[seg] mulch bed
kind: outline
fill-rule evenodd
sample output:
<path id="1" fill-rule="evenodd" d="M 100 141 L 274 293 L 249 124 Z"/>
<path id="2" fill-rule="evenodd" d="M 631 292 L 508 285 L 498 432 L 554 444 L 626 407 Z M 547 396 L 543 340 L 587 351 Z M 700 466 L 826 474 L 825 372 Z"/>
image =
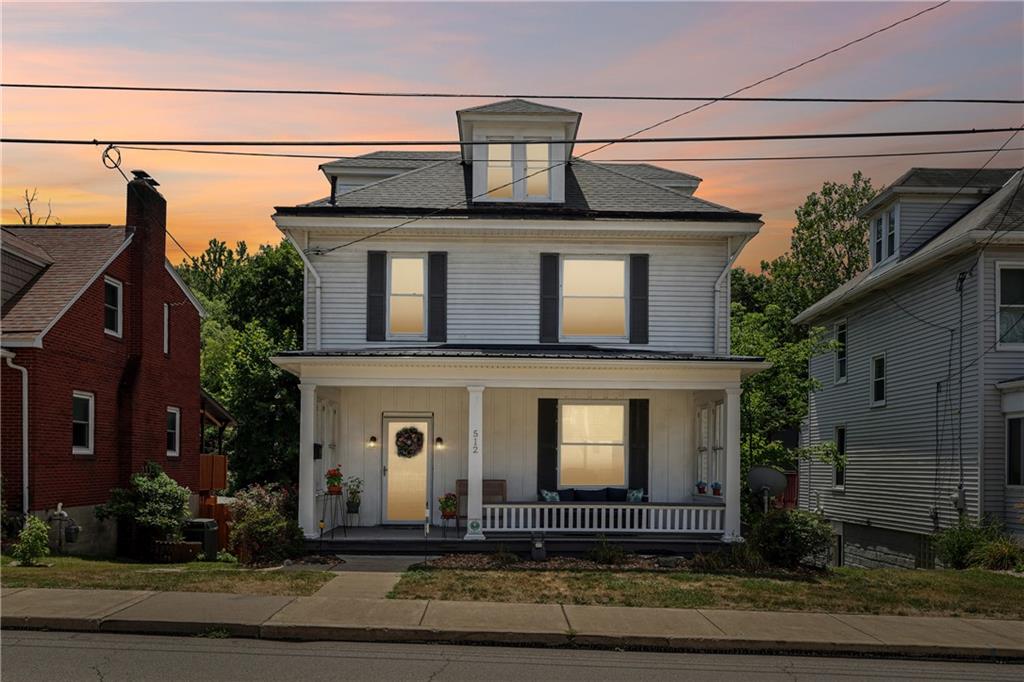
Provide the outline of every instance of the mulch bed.
<path id="1" fill-rule="evenodd" d="M 517 558 L 513 560 L 509 557 L 504 558 L 491 554 L 450 554 L 419 563 L 414 567 L 422 569 L 475 570 L 524 570 L 569 571 L 611 571 L 634 570 L 667 571 L 678 570 L 684 566 L 684 561 L 672 566 L 660 565 L 657 556 L 628 555 L 622 562 L 614 564 L 603 564 L 588 559 L 564 556 L 554 557 L 539 561 Z"/>

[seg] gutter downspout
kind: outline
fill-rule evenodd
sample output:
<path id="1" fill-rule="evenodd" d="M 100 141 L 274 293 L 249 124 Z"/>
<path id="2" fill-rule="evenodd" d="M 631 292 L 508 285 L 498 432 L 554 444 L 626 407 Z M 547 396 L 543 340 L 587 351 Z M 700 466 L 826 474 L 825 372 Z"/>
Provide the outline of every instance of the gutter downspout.
<path id="1" fill-rule="evenodd" d="M 727 238 L 727 249 L 728 253 L 726 265 L 716 280 L 714 287 L 714 308 L 716 317 L 713 329 L 713 349 L 716 354 L 719 352 L 719 331 L 720 321 L 718 318 L 722 285 L 730 274 L 733 264 L 747 243 L 752 239 L 754 235 L 749 235 L 744 237 L 737 248 L 733 252 L 732 247 L 733 237 Z M 727 323 L 726 330 L 726 339 L 729 339 L 729 326 L 731 323 L 731 313 L 727 310 L 726 319 Z M 728 355 L 731 350 L 728 347 L 725 352 Z"/>
<path id="2" fill-rule="evenodd" d="M 22 457 L 22 511 L 26 516 L 29 512 L 29 447 L 28 443 L 29 429 L 28 409 L 29 405 L 28 371 L 26 367 L 14 364 L 15 353 L 6 350 L 3 355 L 9 367 L 21 373 L 22 395 L 21 423 Z"/>
<path id="3" fill-rule="evenodd" d="M 286 232 L 286 237 L 298 253 L 306 268 L 307 272 L 311 273 L 314 279 L 315 293 L 315 317 L 314 350 L 320 350 L 321 346 L 321 279 L 319 274 L 310 261 L 304 249 L 300 247 L 290 232 Z M 307 232 L 305 240 L 308 249 L 309 236 Z M 304 320 L 305 318 L 305 308 L 304 310 Z"/>

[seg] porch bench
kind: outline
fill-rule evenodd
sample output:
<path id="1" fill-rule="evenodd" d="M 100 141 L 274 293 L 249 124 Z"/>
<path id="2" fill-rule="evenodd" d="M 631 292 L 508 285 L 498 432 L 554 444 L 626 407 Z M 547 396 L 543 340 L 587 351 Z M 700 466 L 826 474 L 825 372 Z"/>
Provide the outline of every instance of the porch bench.
<path id="1" fill-rule="evenodd" d="M 483 508 L 483 533 L 513 532 L 540 533 L 547 532 L 570 533 L 668 533 L 723 534 L 725 526 L 725 505 L 719 503 L 592 502 L 561 501 L 557 502 L 536 502 L 484 503 Z"/>

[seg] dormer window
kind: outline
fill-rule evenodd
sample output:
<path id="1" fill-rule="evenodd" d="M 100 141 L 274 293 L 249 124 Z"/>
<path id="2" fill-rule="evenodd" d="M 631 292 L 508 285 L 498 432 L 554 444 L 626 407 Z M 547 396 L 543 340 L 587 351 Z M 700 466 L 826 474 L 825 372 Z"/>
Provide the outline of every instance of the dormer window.
<path id="1" fill-rule="evenodd" d="M 899 216 L 898 205 L 892 205 L 885 211 L 874 218 L 871 223 L 871 237 L 873 261 L 875 265 L 885 262 L 896 255 L 898 241 Z"/>
<path id="2" fill-rule="evenodd" d="M 550 201 L 552 196 L 551 187 L 551 145 L 542 143 L 545 138 L 522 138 L 488 137 L 486 175 L 487 200 L 498 201 Z"/>

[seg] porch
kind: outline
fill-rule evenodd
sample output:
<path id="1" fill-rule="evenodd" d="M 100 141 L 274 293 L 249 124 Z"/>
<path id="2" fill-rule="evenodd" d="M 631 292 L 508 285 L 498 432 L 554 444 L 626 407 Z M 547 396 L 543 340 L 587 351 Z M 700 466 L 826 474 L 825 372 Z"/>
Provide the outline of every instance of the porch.
<path id="1" fill-rule="evenodd" d="M 630 352 L 629 358 L 538 358 L 422 356 L 423 348 L 405 357 L 388 348 L 386 357 L 356 354 L 289 354 L 274 361 L 301 376 L 300 521 L 312 550 L 319 546 L 319 532 L 339 524 L 325 517 L 324 473 L 337 465 L 345 476 L 358 476 L 363 486 L 358 514 L 348 518 L 348 533 L 325 541 L 332 550 L 347 551 L 434 547 L 434 551 L 488 551 L 500 545 L 526 548 L 538 537 L 567 549 L 589 546 L 601 535 L 626 545 L 678 547 L 685 543 L 712 544 L 739 538 L 739 385 L 743 375 L 765 366 L 755 358 L 696 358 L 679 354 Z M 455 492 L 460 482 L 465 488 L 458 539 L 452 529 L 442 538 L 439 498 Z M 414 444 L 406 454 L 395 450 L 412 433 Z M 501 480 L 503 493 L 496 497 L 487 485 Z"/>

